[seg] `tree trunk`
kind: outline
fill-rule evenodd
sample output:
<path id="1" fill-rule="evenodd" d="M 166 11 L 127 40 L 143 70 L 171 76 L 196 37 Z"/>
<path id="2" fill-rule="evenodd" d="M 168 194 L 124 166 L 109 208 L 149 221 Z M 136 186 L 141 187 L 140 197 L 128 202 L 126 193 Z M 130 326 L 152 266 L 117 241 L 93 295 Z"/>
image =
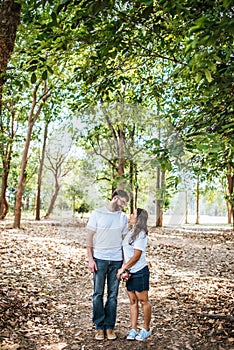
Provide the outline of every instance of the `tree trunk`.
<path id="1" fill-rule="evenodd" d="M 227 175 L 228 187 L 228 191 L 230 200 L 228 201 L 229 203 L 229 219 L 228 223 L 231 224 L 231 220 L 234 226 L 234 200 L 233 196 L 234 192 L 234 175 L 229 174 Z"/>
<path id="2" fill-rule="evenodd" d="M 134 207 L 134 196 L 133 192 L 134 182 L 134 164 L 132 160 L 130 160 L 130 165 L 129 169 L 130 167 L 129 173 L 130 171 L 130 185 L 131 195 L 132 193 L 130 200 L 130 214 L 132 214 L 133 213 L 135 208 Z"/>
<path id="3" fill-rule="evenodd" d="M 1 187 L 0 208 L 0 220 L 3 220 L 6 216 L 8 212 L 9 208 L 9 206 L 6 197 L 6 192 L 7 188 L 8 178 L 9 173 L 5 167 L 4 166 L 3 171 Z"/>
<path id="4" fill-rule="evenodd" d="M 72 211 L 74 215 L 76 211 L 76 195 L 73 195 L 72 198 Z"/>
<path id="5" fill-rule="evenodd" d="M 119 180 L 118 189 L 120 189 L 124 190 L 125 185 L 124 182 L 123 176 L 124 172 L 124 161 L 123 157 L 124 141 L 124 135 L 123 130 L 119 130 L 119 139 L 118 156 L 118 174 Z"/>
<path id="6" fill-rule="evenodd" d="M 161 176 L 161 172 L 160 167 L 157 167 L 157 172 L 156 189 L 156 227 L 161 227 L 161 197 L 160 192 Z"/>
<path id="7" fill-rule="evenodd" d="M 162 171 L 161 172 L 161 198 L 160 215 L 160 224 L 162 228 L 163 225 L 163 210 L 165 202 L 165 174 L 166 174 L 164 170 Z"/>
<path id="8" fill-rule="evenodd" d="M 163 225 L 163 211 L 164 195 L 165 177 L 165 171 L 161 171 L 160 167 L 157 167 L 157 171 L 156 190 L 156 227 L 162 227 Z"/>
<path id="9" fill-rule="evenodd" d="M 116 131 L 110 118 L 108 114 L 108 111 L 105 111 L 105 118 L 107 122 L 109 128 L 112 134 L 113 142 L 114 147 L 117 159 L 117 174 L 119 181 L 118 186 L 117 184 L 117 189 L 124 189 L 125 186 L 123 178 L 124 171 L 125 159 L 123 158 L 124 150 L 125 138 L 124 131 L 120 128 L 118 126 L 117 131 Z"/>
<path id="10" fill-rule="evenodd" d="M 2 0 L 0 6 L 0 108 L 1 128 L 2 126 L 2 96 L 3 86 L 7 79 L 6 76 L 6 69 L 13 51 L 16 35 L 18 25 L 20 21 L 21 8 L 21 4 L 14 2 L 16 1 L 7 0 L 9 1 Z M 0 219 L 4 219 L 8 213 L 9 207 L 6 197 L 6 193 L 11 159 L 12 146 L 9 147 L 9 150 L 5 153 L 4 146 L 6 145 L 1 145 L 2 150 L 3 164 L 3 170 L 1 186 L 0 211 Z"/>
<path id="11" fill-rule="evenodd" d="M 25 183 L 27 175 L 26 173 L 27 161 L 28 154 L 31 137 L 33 128 L 33 123 L 29 124 L 26 140 L 23 154 L 21 162 L 21 167 L 19 180 L 17 190 L 15 206 L 14 213 L 14 222 L 13 227 L 16 228 L 20 228 L 21 214 L 22 202 L 22 198 L 23 196 Z"/>
<path id="12" fill-rule="evenodd" d="M 188 224 L 188 192 L 186 189 L 185 194 L 185 224 Z"/>
<path id="13" fill-rule="evenodd" d="M 45 216 L 45 218 L 49 218 L 50 215 L 53 211 L 56 200 L 61 186 L 61 181 L 60 183 L 61 178 L 68 174 L 71 169 L 70 167 L 65 167 L 62 172 L 62 167 L 66 159 L 67 155 L 67 153 L 62 154 L 59 152 L 57 153 L 53 151 L 51 155 L 48 152 L 47 157 L 47 159 L 50 165 L 46 167 L 53 173 L 55 185 L 55 190 L 50 203 L 49 207 Z"/>
<path id="14" fill-rule="evenodd" d="M 1 186 L 0 208 L 0 220 L 3 220 L 6 216 L 9 210 L 9 206 L 6 197 L 6 192 L 8 185 L 8 178 L 10 170 L 11 159 L 12 153 L 12 142 L 11 143 L 10 141 L 10 145 L 7 145 L 5 150 L 3 145 L 1 145 L 3 154 L 2 153 L 3 160 L 2 158 L 3 170 Z M 13 140 L 14 134 L 13 130 L 12 129 L 11 140 L 11 142 Z"/>
<path id="15" fill-rule="evenodd" d="M 47 140 L 48 132 L 49 120 L 46 121 L 46 122 L 44 134 L 43 143 L 42 153 L 41 157 L 39 170 L 38 175 L 37 195 L 36 202 L 36 215 L 35 220 L 40 220 L 40 215 L 41 197 L 41 193 L 42 175 L 43 169 L 45 157 L 46 144 Z"/>
<path id="16" fill-rule="evenodd" d="M 45 218 L 49 218 L 51 214 L 53 211 L 56 200 L 59 192 L 60 187 L 57 175 L 55 178 L 55 190 L 53 195 L 51 199 L 51 201 L 49 207 L 45 216 Z"/>
<path id="17" fill-rule="evenodd" d="M 17 2 L 10 0 L 2 0 L 0 6 L 0 116 L 2 112 L 2 92 L 3 86 L 7 79 L 5 74 L 7 66 L 13 51 L 17 30 L 18 25 L 20 21 L 21 9 L 21 4 Z"/>
<path id="18" fill-rule="evenodd" d="M 200 184 L 199 175 L 197 179 L 196 195 L 196 220 L 195 224 L 199 224 L 199 212 L 200 196 Z"/>
<path id="19" fill-rule="evenodd" d="M 138 183 L 137 170 L 137 166 L 135 163 L 135 197 L 134 208 L 137 208 L 138 196 Z"/>
<path id="20" fill-rule="evenodd" d="M 26 178 L 26 171 L 28 154 L 31 138 L 33 127 L 40 114 L 45 102 L 49 96 L 46 83 L 45 81 L 40 105 L 35 114 L 35 110 L 37 102 L 37 93 L 39 86 L 35 86 L 33 93 L 33 99 L 31 109 L 28 120 L 28 128 L 25 145 L 21 162 L 21 167 L 19 180 L 17 190 L 15 206 L 14 215 L 14 219 L 13 228 L 20 228 L 21 215 L 22 203 L 22 199 L 24 191 L 24 187 Z"/>

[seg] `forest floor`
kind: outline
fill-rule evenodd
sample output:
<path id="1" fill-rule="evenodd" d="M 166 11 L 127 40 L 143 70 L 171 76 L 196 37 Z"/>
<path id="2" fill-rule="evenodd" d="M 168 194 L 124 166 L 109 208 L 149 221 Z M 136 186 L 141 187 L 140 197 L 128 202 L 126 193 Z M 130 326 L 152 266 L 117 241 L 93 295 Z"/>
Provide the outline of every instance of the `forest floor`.
<path id="1" fill-rule="evenodd" d="M 152 304 L 152 335 L 144 342 L 130 341 L 124 340 L 129 329 L 129 305 L 124 283 L 120 285 L 116 330 L 119 337 L 114 341 L 95 341 L 92 320 L 92 275 L 88 272 L 85 245 L 85 229 L 83 224 L 74 220 L 54 221 L 41 221 L 37 222 L 28 220 L 23 223 L 21 230 L 12 229 L 7 221 L 0 222 L 0 350 L 90 350 L 96 349 L 141 350 L 145 349 L 162 350 L 219 350 L 234 349 L 234 258 L 234 235 L 230 227 L 221 227 L 189 226 L 182 228 L 175 227 L 155 228 L 151 227 L 149 234 L 148 259 L 151 273 L 150 299 Z M 142 325 L 142 313 L 140 313 L 139 329 Z"/>

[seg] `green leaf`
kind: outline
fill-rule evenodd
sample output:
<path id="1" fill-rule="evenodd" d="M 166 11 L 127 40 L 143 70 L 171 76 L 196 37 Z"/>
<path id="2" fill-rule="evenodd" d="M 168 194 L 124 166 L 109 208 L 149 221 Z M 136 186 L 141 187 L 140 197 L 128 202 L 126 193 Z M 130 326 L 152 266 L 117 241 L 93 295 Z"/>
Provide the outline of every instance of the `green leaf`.
<path id="1" fill-rule="evenodd" d="M 212 75 L 211 77 L 211 72 L 207 69 L 204 70 L 204 71 L 207 81 L 210 82 L 213 80 Z"/>
<path id="2" fill-rule="evenodd" d="M 228 7 L 233 5 L 233 1 L 231 0 L 223 0 L 223 4 L 225 8 L 229 8 Z"/>
<path id="3" fill-rule="evenodd" d="M 37 65 L 38 61 L 38 59 L 34 59 L 31 61 L 30 62 L 31 67 L 33 65 Z"/>
<path id="4" fill-rule="evenodd" d="M 34 72 L 37 68 L 37 66 L 30 66 L 27 70 L 30 72 Z"/>
<path id="5" fill-rule="evenodd" d="M 208 66 L 209 68 L 212 72 L 216 72 L 217 68 L 216 64 L 212 62 L 208 62 Z"/>
<path id="6" fill-rule="evenodd" d="M 223 126 L 222 127 L 223 130 L 227 130 L 226 129 L 234 127 L 234 122 L 230 122 L 232 123 L 229 123 Z"/>
<path id="7" fill-rule="evenodd" d="M 52 12 L 51 15 L 52 20 L 55 21 L 57 20 L 57 16 L 55 12 Z"/>
<path id="8" fill-rule="evenodd" d="M 191 51 L 192 47 L 192 46 L 191 42 L 190 44 L 186 45 L 185 50 L 185 54 L 186 54 Z"/>
<path id="9" fill-rule="evenodd" d="M 153 0 L 142 0 L 140 1 L 146 5 L 150 5 L 148 6 L 153 5 Z"/>
<path id="10" fill-rule="evenodd" d="M 48 66 L 47 65 L 47 69 L 52 75 L 54 71 L 53 71 L 52 67 Z"/>
<path id="11" fill-rule="evenodd" d="M 210 149 L 210 145 L 201 143 L 197 145 L 197 148 L 202 151 L 203 149 L 204 151 Z"/>
<path id="12" fill-rule="evenodd" d="M 198 72 L 195 77 L 195 80 L 198 84 L 200 82 L 202 78 L 202 74 L 199 72 Z"/>
<path id="13" fill-rule="evenodd" d="M 35 72 L 33 72 L 31 76 L 31 82 L 32 84 L 36 83 L 37 78 Z"/>
<path id="14" fill-rule="evenodd" d="M 47 70 L 45 70 L 42 75 L 42 80 L 46 81 L 48 76 L 48 74 Z"/>

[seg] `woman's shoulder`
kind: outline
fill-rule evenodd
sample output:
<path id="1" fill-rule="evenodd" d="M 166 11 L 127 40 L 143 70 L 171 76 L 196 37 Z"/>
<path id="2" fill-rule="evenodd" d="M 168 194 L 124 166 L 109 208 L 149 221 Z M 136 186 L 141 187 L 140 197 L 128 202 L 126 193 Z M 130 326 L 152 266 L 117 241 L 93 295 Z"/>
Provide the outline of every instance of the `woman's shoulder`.
<path id="1" fill-rule="evenodd" d="M 138 235 L 139 240 L 140 239 L 143 239 L 147 237 L 146 232 L 143 230 L 141 230 Z"/>

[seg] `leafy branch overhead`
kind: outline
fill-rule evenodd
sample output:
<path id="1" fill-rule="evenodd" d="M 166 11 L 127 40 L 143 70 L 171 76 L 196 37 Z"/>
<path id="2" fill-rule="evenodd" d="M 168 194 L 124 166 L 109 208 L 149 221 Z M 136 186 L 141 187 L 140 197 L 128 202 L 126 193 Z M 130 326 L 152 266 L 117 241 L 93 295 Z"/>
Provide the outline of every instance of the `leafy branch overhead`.
<path id="1" fill-rule="evenodd" d="M 72 132 L 74 120 L 85 120 L 76 143 L 90 153 L 90 146 L 101 170 L 94 178 L 106 178 L 112 187 L 122 181 L 128 182 L 131 188 L 135 185 L 138 192 L 139 178 L 146 171 L 152 174 L 160 166 L 166 180 L 173 177 L 179 182 L 178 169 L 187 163 L 194 164 L 194 160 L 198 158 L 207 180 L 213 177 L 226 178 L 227 197 L 232 204 L 233 182 L 233 136 L 234 132 L 233 109 L 233 5 L 231 0 L 184 1 L 176 2 L 159 0 L 131 1 L 83 0 L 45 1 L 40 0 L 36 2 L 26 1 L 21 5 L 13 1 L 1 2 L 0 7 L 0 96 L 1 128 L 5 135 L 11 135 L 9 121 L 9 97 L 17 113 L 20 127 L 13 140 L 9 137 L 5 141 L 18 146 L 17 141 L 27 139 L 25 133 L 27 116 L 31 116 L 29 122 L 35 122 L 30 138 L 39 140 L 43 122 L 52 116 L 55 127 L 63 120 L 67 122 L 67 131 Z M 41 84 L 46 86 L 47 96 L 33 97 L 40 113 L 30 104 L 34 93 Z M 2 202 L 1 216 L 8 211 L 5 191 L 9 183 L 5 180 Z M 96 121 L 91 112 L 92 107 L 96 113 L 100 105 L 108 110 Z M 167 137 L 162 137 L 161 130 L 168 130 Z M 24 170 L 19 177 L 24 181 Z M 2 156 L 4 170 L 6 165 Z M 196 166 L 189 169 L 193 172 Z M 115 106 L 121 107 L 116 111 Z"/>

